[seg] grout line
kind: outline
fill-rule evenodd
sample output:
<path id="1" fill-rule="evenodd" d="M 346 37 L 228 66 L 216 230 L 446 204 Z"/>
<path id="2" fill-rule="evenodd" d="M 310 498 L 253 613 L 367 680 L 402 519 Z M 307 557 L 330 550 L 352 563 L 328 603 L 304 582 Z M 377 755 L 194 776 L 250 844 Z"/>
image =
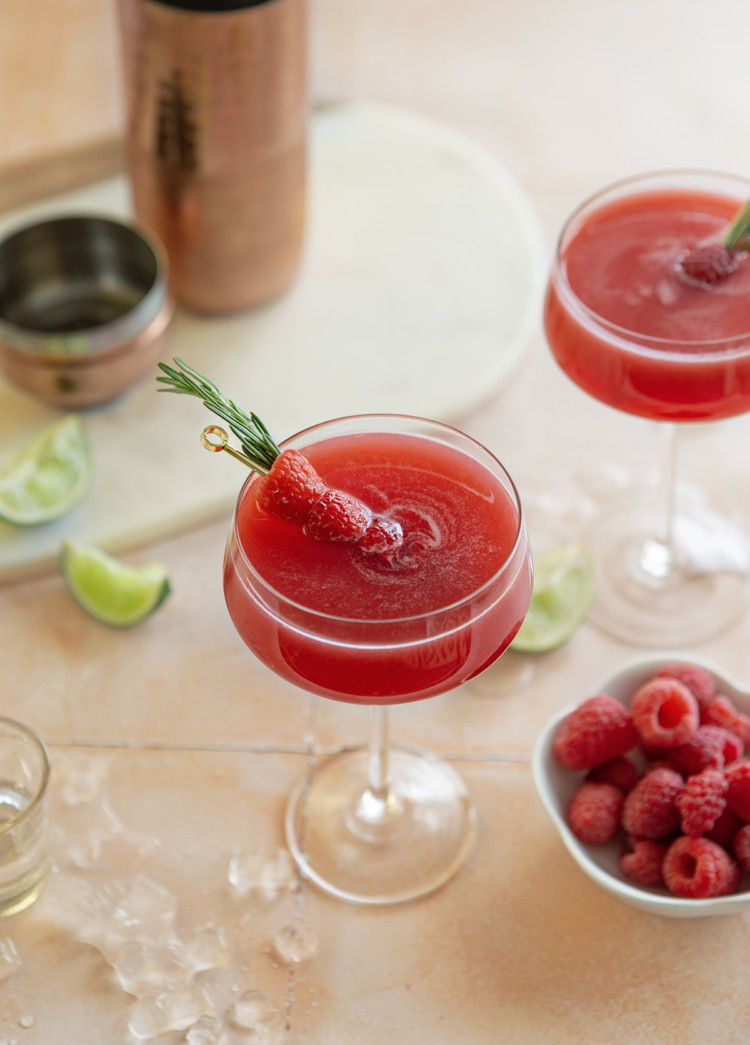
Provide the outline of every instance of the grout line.
<path id="1" fill-rule="evenodd" d="M 267 746 L 226 742 L 209 743 L 125 740 L 112 739 L 70 738 L 45 740 L 46 747 L 65 749 L 75 748 L 164 752 L 230 753 L 296 755 L 305 757 L 310 771 L 318 758 L 325 757 L 343 750 L 360 748 L 362 744 L 317 747 L 314 738 L 314 714 L 311 714 L 311 723 L 306 740 L 303 745 Z M 457 762 L 515 764 L 530 764 L 533 756 L 500 752 L 482 754 L 459 752 L 431 752 L 446 761 Z"/>

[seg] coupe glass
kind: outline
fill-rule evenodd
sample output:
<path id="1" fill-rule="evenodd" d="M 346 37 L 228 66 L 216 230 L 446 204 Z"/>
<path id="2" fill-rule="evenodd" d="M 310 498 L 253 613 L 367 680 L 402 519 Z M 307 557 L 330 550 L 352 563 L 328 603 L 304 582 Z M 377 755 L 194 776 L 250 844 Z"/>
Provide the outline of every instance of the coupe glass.
<path id="1" fill-rule="evenodd" d="M 475 812 L 464 782 L 451 766 L 427 751 L 391 746 L 388 734 L 388 706 L 427 698 L 458 686 L 489 666 L 507 648 L 528 610 L 532 584 L 530 553 L 520 501 L 512 480 L 492 454 L 466 435 L 437 422 L 403 416 L 371 415 L 333 420 L 304 431 L 283 444 L 305 451 L 323 474 L 316 453 L 322 447 L 346 452 L 350 476 L 359 469 L 358 440 L 381 440 L 384 448 L 375 481 L 370 473 L 366 485 L 376 510 L 404 519 L 414 510 L 424 522 L 429 510 L 433 550 L 443 541 L 446 549 L 465 524 L 455 509 L 467 477 L 486 500 L 492 527 L 509 531 L 509 544 L 478 583 L 465 582 L 457 598 L 425 604 L 419 568 L 396 577 L 402 611 L 380 612 L 374 596 L 355 615 L 316 607 L 316 590 L 321 583 L 320 564 L 303 562 L 302 579 L 292 594 L 274 589 L 263 576 L 243 519 L 254 503 L 256 476 L 251 474 L 240 492 L 226 548 L 224 588 L 227 606 L 238 633 L 258 658 L 287 680 L 319 696 L 368 706 L 370 737 L 368 745 L 342 749 L 310 769 L 292 792 L 285 819 L 289 847 L 304 875 L 335 896 L 368 905 L 409 900 L 436 889 L 453 875 L 470 851 L 475 833 Z M 432 472 L 434 504 L 406 504 L 417 448 L 417 471 Z M 298 536 L 300 555 L 325 558 L 351 552 Z M 442 516 L 456 524 L 453 536 L 440 532 Z M 385 579 L 374 569 L 373 592 Z M 388 481 L 399 486 L 395 505 Z"/>
<path id="2" fill-rule="evenodd" d="M 590 620 L 615 637 L 640 645 L 684 645 L 720 632 L 737 617 L 745 602 L 746 538 L 718 513 L 699 504 L 682 503 L 676 481 L 679 438 L 687 423 L 714 421 L 750 411 L 750 258 L 743 257 L 737 271 L 710 287 L 689 282 L 678 266 L 684 253 L 704 241 L 718 238 L 750 195 L 750 180 L 707 171 L 664 171 L 641 175 L 611 185 L 584 202 L 565 224 L 558 243 L 545 300 L 545 330 L 551 352 L 566 375 L 588 394 L 617 410 L 660 423 L 662 443 L 656 495 L 645 504 L 632 498 L 603 511 L 587 539 L 596 560 L 597 588 Z M 645 200 L 660 211 L 666 231 L 638 225 Z M 591 237 L 609 221 L 611 254 L 604 255 Z M 642 309 L 657 316 L 657 326 L 643 317 Z M 714 308 L 710 321 L 701 317 L 701 308 Z M 679 231 L 673 235 L 668 226 L 677 219 Z"/>

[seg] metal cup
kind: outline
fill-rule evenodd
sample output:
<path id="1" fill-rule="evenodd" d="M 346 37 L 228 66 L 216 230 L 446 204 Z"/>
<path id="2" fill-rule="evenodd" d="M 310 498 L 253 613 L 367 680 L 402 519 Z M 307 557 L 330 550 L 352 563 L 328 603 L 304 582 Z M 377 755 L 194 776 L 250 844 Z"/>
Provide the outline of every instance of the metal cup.
<path id="1" fill-rule="evenodd" d="M 160 245 L 131 225 L 98 216 L 73 215 L 36 223 L 17 230 L 0 243 L 0 366 L 9 380 L 46 401 L 69 409 L 110 400 L 148 372 L 162 353 L 174 305 L 168 289 L 167 260 Z"/>

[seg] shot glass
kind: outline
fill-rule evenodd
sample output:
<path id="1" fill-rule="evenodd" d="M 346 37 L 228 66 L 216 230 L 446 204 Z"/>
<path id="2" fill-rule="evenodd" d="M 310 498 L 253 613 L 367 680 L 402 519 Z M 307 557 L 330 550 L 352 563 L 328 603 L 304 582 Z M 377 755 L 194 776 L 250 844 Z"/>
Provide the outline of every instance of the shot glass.
<path id="1" fill-rule="evenodd" d="M 35 902 L 42 890 L 50 865 L 50 856 L 48 832 L 48 811 L 50 768 L 46 749 L 39 737 L 24 724 L 0 716 L 0 918 L 23 910 Z"/>

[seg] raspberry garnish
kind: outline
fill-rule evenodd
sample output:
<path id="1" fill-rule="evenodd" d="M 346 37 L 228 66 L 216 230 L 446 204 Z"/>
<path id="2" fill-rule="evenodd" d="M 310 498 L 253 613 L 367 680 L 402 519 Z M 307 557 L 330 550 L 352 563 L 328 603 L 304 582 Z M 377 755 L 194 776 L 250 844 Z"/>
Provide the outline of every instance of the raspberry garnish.
<path id="1" fill-rule="evenodd" d="M 708 706 L 716 695 L 716 686 L 713 677 L 704 667 L 688 662 L 676 662 L 665 665 L 656 673 L 656 677 L 668 677 L 676 679 L 688 688 L 696 699 L 700 710 Z"/>
<path id="2" fill-rule="evenodd" d="M 737 254 L 719 242 L 711 242 L 696 248 L 683 257 L 679 263 L 679 268 L 685 276 L 692 281 L 707 287 L 712 286 L 732 273 L 737 268 L 739 261 Z"/>
<path id="3" fill-rule="evenodd" d="M 682 743 L 695 733 L 699 725 L 698 705 L 694 696 L 684 684 L 673 678 L 652 678 L 636 692 L 630 705 L 634 725 L 645 745 L 662 749 L 670 748 Z"/>
<path id="4" fill-rule="evenodd" d="M 662 870 L 663 861 L 668 848 L 666 843 L 653 840 L 628 836 L 626 840 L 626 849 L 620 860 L 620 870 L 630 879 L 642 885 L 649 886 L 661 885 L 664 881 Z"/>
<path id="5" fill-rule="evenodd" d="M 258 479 L 256 497 L 257 503 L 266 510 L 280 518 L 302 524 L 326 490 L 325 484 L 305 455 L 294 449 L 285 449 L 274 461 L 268 473 Z"/>
<path id="6" fill-rule="evenodd" d="M 368 554 L 379 555 L 387 557 L 399 549 L 403 543 L 403 531 L 399 522 L 386 516 L 380 515 L 374 515 L 365 533 L 359 540 L 359 546 L 362 551 Z"/>
<path id="7" fill-rule="evenodd" d="M 372 518 L 371 510 L 357 499 L 340 491 L 327 489 L 311 510 L 303 525 L 303 531 L 307 536 L 319 541 L 332 542 L 357 542 L 363 537 Z"/>
<path id="8" fill-rule="evenodd" d="M 701 899 L 728 894 L 737 890 L 741 874 L 739 866 L 723 848 L 708 839 L 680 836 L 670 846 L 665 856 L 662 868 L 665 882 L 670 891 L 681 897 Z"/>
<path id="9" fill-rule="evenodd" d="M 634 747 L 638 739 L 629 713 L 623 705 L 607 694 L 598 694 L 587 699 L 567 716 L 559 726 L 553 742 L 553 751 L 559 762 L 568 769 L 587 770 L 626 753 Z"/>
<path id="10" fill-rule="evenodd" d="M 701 717 L 704 723 L 719 726 L 737 735 L 745 748 L 750 747 L 750 717 L 740 712 L 728 696 L 719 694 L 703 712 Z"/>
<path id="11" fill-rule="evenodd" d="M 727 805 L 745 822 L 750 822 L 750 761 L 745 760 L 725 769 L 725 776 L 728 786 L 726 797 Z"/>
<path id="12" fill-rule="evenodd" d="M 624 796 L 620 789 L 609 783 L 584 782 L 575 792 L 568 807 L 567 814 L 567 822 L 573 833 L 583 844 L 596 845 L 604 844 L 615 838 L 620 829 L 620 818 Z"/>
<path id="13" fill-rule="evenodd" d="M 684 789 L 677 797 L 676 803 L 681 815 L 681 829 L 683 834 L 697 837 L 711 830 L 726 806 L 726 796 L 728 785 L 721 770 L 707 769 L 687 778 Z"/>
<path id="14" fill-rule="evenodd" d="M 676 832 L 680 824 L 680 814 L 677 804 L 677 799 L 685 786 L 682 777 L 675 771 L 665 767 L 658 767 L 647 772 L 625 798 L 622 815 L 622 826 L 628 834 L 653 840 L 663 839 Z"/>
<path id="15" fill-rule="evenodd" d="M 636 784 L 639 778 L 639 771 L 632 759 L 623 755 L 601 764 L 590 770 L 585 779 L 590 782 L 609 783 L 620 789 L 624 793 L 629 792 Z"/>

